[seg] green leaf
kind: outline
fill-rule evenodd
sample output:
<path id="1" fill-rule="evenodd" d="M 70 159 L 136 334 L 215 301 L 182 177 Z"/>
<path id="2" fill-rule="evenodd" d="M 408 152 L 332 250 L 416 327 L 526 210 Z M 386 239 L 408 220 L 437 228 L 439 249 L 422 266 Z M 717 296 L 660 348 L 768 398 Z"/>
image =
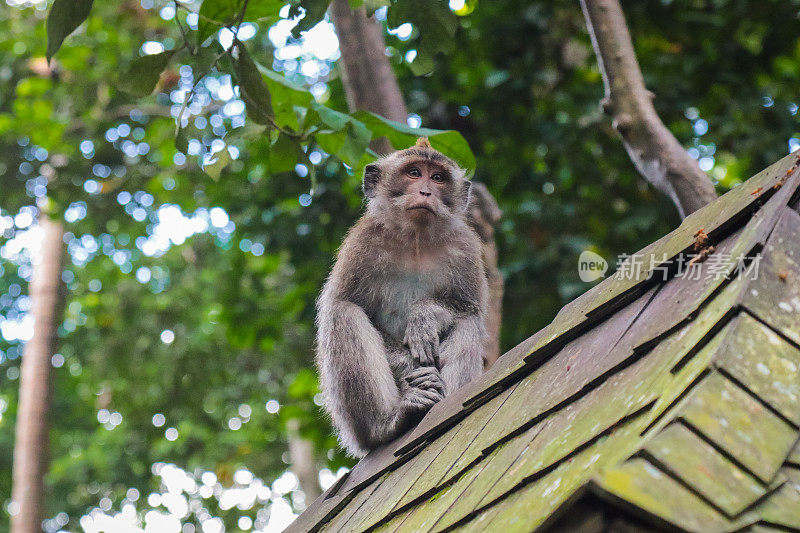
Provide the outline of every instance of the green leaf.
<path id="1" fill-rule="evenodd" d="M 179 125 L 177 125 L 175 133 L 174 143 L 177 150 L 185 154 L 188 153 L 188 137 L 186 133 L 184 128 Z"/>
<path id="2" fill-rule="evenodd" d="M 234 69 L 240 88 L 240 95 L 246 106 L 249 118 L 256 123 L 264 125 L 270 125 L 274 116 L 271 94 L 256 64 L 250 57 L 246 47 L 242 43 L 237 41 L 238 58 L 234 61 Z"/>
<path id="3" fill-rule="evenodd" d="M 276 174 L 293 170 L 297 164 L 299 156 L 302 151 L 300 146 L 297 141 L 290 137 L 283 134 L 279 134 L 271 146 L 268 154 L 269 168 L 270 173 Z"/>
<path id="4" fill-rule="evenodd" d="M 415 76 L 422 76 L 431 73 L 435 67 L 435 63 L 433 59 L 430 55 L 418 53 L 414 60 L 409 64 L 409 68 Z"/>
<path id="5" fill-rule="evenodd" d="M 198 35 L 198 43 L 202 44 L 222 27 L 232 25 L 238 22 L 245 4 L 243 0 L 204 0 L 199 12 Z M 280 19 L 280 10 L 287 3 L 283 0 L 254 0 L 248 3 L 242 20 L 259 22 L 269 27 Z"/>
<path id="6" fill-rule="evenodd" d="M 313 97 L 311 93 L 296 85 L 290 82 L 283 76 L 271 70 L 262 67 L 260 70 L 272 96 L 275 121 L 278 126 L 297 130 L 299 127 L 299 122 L 297 108 L 303 109 L 311 106 L 313 101 Z"/>
<path id="7" fill-rule="evenodd" d="M 49 12 L 46 23 L 47 37 L 47 48 L 46 57 L 49 62 L 61 46 L 63 42 L 89 15 L 91 11 L 93 0 L 55 0 Z"/>
<path id="8" fill-rule="evenodd" d="M 199 11 L 199 20 L 198 24 L 199 44 L 204 43 L 210 36 L 214 34 L 223 26 L 231 24 L 235 22 L 241 14 L 241 10 L 244 4 L 244 0 L 204 0 Z"/>
<path id="9" fill-rule="evenodd" d="M 318 114 L 323 123 L 335 131 L 342 131 L 350 121 L 351 117 L 345 113 L 339 112 L 316 102 L 312 102 L 311 106 Z"/>
<path id="10" fill-rule="evenodd" d="M 317 144 L 326 152 L 330 154 L 336 154 L 341 150 L 344 145 L 347 134 L 345 131 L 336 131 L 332 132 L 320 132 L 315 134 L 314 138 Z"/>
<path id="11" fill-rule="evenodd" d="M 292 34 L 295 38 L 299 37 L 301 33 L 310 29 L 318 23 L 324 18 L 331 0 L 293 0 L 289 13 L 289 19 L 294 18 L 304 14 L 303 18 L 299 20 L 298 24 L 292 29 Z"/>
<path id="12" fill-rule="evenodd" d="M 333 131 L 322 131 L 316 134 L 315 138 L 322 149 L 331 154 L 335 155 L 341 160 L 352 167 L 357 165 L 372 138 L 372 133 L 366 125 L 347 114 L 336 111 L 314 101 L 311 106 L 312 111 L 316 113 L 322 123 Z"/>
<path id="13" fill-rule="evenodd" d="M 280 10 L 288 3 L 284 0 L 258 0 L 256 1 L 251 1 L 248 5 L 244 20 L 250 21 L 269 22 L 276 22 L 280 17 Z"/>
<path id="14" fill-rule="evenodd" d="M 386 119 L 375 114 L 364 111 L 358 111 L 352 117 L 363 122 L 372 133 L 372 138 L 386 137 L 395 149 L 402 149 L 412 146 L 419 137 L 428 137 L 433 147 L 456 162 L 471 175 L 475 168 L 475 157 L 467 142 L 460 133 L 452 130 L 438 130 L 427 128 L 413 128 L 408 125 Z"/>
<path id="15" fill-rule="evenodd" d="M 292 104 L 307 107 L 311 106 L 313 99 L 311 93 L 302 87 L 291 82 L 282 75 L 270 69 L 260 67 L 259 69 L 264 76 L 271 92 L 277 97 L 280 95 L 280 100 L 288 102 Z"/>
<path id="16" fill-rule="evenodd" d="M 134 96 L 143 97 L 150 95 L 154 90 L 159 80 L 160 76 L 174 53 L 173 51 L 166 51 L 158 54 L 147 55 L 135 58 L 124 72 L 120 76 L 118 83 L 120 89 Z"/>
<path id="17" fill-rule="evenodd" d="M 214 181 L 218 181 L 221 175 L 222 170 L 232 161 L 227 145 L 223 149 L 215 153 L 212 159 L 207 163 L 203 165 L 203 169 Z"/>
<path id="18" fill-rule="evenodd" d="M 362 122 L 355 120 L 351 120 L 346 129 L 347 133 L 343 147 L 335 154 L 350 167 L 356 167 L 372 139 L 372 132 Z"/>

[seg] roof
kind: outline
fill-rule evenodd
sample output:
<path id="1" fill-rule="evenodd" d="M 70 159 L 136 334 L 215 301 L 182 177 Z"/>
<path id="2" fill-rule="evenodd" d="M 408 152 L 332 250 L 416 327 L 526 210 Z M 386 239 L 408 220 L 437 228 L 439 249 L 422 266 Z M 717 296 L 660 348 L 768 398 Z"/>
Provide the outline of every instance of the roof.
<path id="1" fill-rule="evenodd" d="M 481 377 L 436 405 L 416 428 L 389 445 L 368 455 L 306 510 L 288 529 L 292 531 L 504 531 L 531 531 L 551 526 L 582 498 L 591 497 L 656 527 L 692 531 L 729 531 L 753 528 L 800 530 L 800 215 L 797 211 L 800 157 L 793 153 L 685 219 L 679 228 L 631 257 L 617 272 L 563 308 L 551 324 L 507 353 Z M 698 275 L 679 275 L 678 258 L 698 250 L 708 258 L 691 266 Z M 640 264 L 640 275 L 629 275 Z"/>

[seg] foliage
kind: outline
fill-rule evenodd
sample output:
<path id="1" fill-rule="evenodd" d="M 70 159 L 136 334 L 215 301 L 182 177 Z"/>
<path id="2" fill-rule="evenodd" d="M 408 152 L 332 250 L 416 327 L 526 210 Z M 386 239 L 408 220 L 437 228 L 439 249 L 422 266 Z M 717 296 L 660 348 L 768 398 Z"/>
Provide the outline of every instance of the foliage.
<path id="1" fill-rule="evenodd" d="M 239 96 L 245 103 L 250 121 L 266 127 L 273 140 L 269 151 L 278 150 L 280 159 L 289 167 L 299 162 L 306 163 L 304 153 L 314 144 L 360 171 L 370 158 L 365 152 L 372 138 L 386 136 L 396 148 L 410 146 L 419 135 L 429 135 L 439 149 L 471 170 L 474 160 L 468 146 L 458 133 L 429 130 L 413 133 L 408 127 L 365 112 L 360 113 L 361 120 L 327 108 L 314 100 L 304 89 L 294 86 L 274 71 L 260 67 L 252 58 L 243 42 L 233 36 L 233 42 L 215 56 L 211 65 L 233 75 L 239 86 Z M 154 91 L 162 73 L 176 53 L 187 52 L 183 60 L 189 65 L 202 67 L 207 57 L 195 44 L 215 48 L 219 45 L 208 39 L 220 29 L 236 34 L 243 21 L 266 19 L 277 20 L 283 4 L 279 2 L 254 3 L 253 10 L 245 0 L 206 0 L 201 5 L 198 15 L 197 37 L 193 28 L 181 29 L 182 42 L 176 49 L 134 58 L 125 74 L 119 80 L 121 88 L 135 96 L 147 96 Z M 429 72 L 432 66 L 432 52 L 447 51 L 456 27 L 455 16 L 441 0 L 431 3 L 414 0 L 401 0 L 392 10 L 393 20 L 399 24 L 409 19 L 425 31 L 420 42 L 419 60 L 415 61 L 413 70 L 418 74 Z M 89 13 L 90 3 L 79 2 L 65 13 L 64 2 L 55 2 L 48 18 L 48 58 L 55 54 L 65 36 L 72 32 Z M 309 29 L 321 20 L 329 4 L 315 0 L 294 4 L 289 14 L 304 15 L 295 29 Z M 218 156 L 210 169 L 212 177 L 218 178 L 222 168 L 231 160 L 227 155 Z M 276 109 L 274 109 L 269 85 L 278 86 Z M 314 165 L 307 165 L 313 188 L 316 183 Z M 194 94 L 192 90 L 186 97 L 186 102 L 190 102 Z M 177 120 L 182 128 L 182 109 Z M 448 139 L 437 139 L 444 134 Z"/>

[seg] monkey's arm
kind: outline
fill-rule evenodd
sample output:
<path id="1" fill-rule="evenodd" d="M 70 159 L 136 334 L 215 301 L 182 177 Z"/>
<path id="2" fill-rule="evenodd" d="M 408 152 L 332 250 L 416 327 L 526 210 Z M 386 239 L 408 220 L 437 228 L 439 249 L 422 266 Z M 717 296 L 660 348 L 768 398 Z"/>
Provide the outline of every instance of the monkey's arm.
<path id="1" fill-rule="evenodd" d="M 481 374 L 483 367 L 483 356 L 486 336 L 485 325 L 482 317 L 478 314 L 472 314 L 456 318 L 452 329 L 442 341 L 440 348 L 440 372 L 445 388 L 445 397 Z"/>
<path id="2" fill-rule="evenodd" d="M 382 338 L 361 307 L 347 301 L 329 300 L 320 305 L 318 329 L 318 361 L 322 388 L 326 396 L 327 406 L 346 446 L 357 456 L 393 439 L 443 397 L 441 393 L 428 383 L 440 379 L 438 375 L 432 376 L 415 373 L 399 387 L 390 367 Z"/>
<path id="3" fill-rule="evenodd" d="M 435 300 L 431 299 L 423 299 L 413 303 L 409 311 L 408 320 L 404 339 L 404 343 L 409 349 L 416 364 L 420 366 L 432 366 L 439 367 L 439 347 L 441 336 L 453 325 L 454 317 L 452 311 Z"/>

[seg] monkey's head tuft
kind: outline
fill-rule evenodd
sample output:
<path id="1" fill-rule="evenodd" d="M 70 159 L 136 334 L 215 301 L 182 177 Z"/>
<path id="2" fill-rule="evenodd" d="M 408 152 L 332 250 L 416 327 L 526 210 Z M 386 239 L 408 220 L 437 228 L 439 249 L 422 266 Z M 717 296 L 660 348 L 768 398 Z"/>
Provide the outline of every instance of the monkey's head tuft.
<path id="1" fill-rule="evenodd" d="M 433 149 L 428 138 L 426 137 L 419 137 L 416 142 L 414 146 L 418 148 L 431 149 Z"/>
<path id="2" fill-rule="evenodd" d="M 432 228 L 465 220 L 472 184 L 465 178 L 465 172 L 453 160 L 432 148 L 427 138 L 422 137 L 412 147 L 392 153 L 379 159 L 365 168 L 363 187 L 368 201 L 368 214 L 379 216 L 383 220 L 418 229 L 425 227 Z"/>

